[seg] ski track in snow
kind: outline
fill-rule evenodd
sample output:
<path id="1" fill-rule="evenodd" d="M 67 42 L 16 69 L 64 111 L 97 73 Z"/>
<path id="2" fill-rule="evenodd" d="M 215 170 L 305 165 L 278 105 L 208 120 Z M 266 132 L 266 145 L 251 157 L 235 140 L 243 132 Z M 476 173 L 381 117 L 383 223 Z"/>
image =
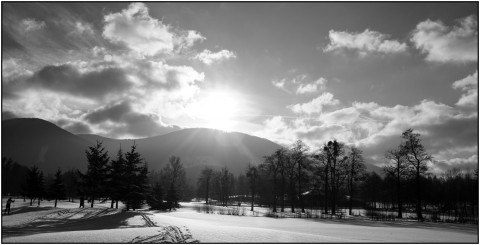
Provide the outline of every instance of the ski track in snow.
<path id="1" fill-rule="evenodd" d="M 208 243 L 377 243 L 478 243 L 478 225 L 442 224 L 410 222 L 379 222 L 359 220 L 326 220 L 282 218 L 253 217 L 198 213 L 192 207 L 196 204 L 182 203 L 183 207 L 174 212 L 163 212 L 142 210 L 123 212 L 119 209 L 109 209 L 107 205 L 96 204 L 94 208 L 78 208 L 78 204 L 65 203 L 59 203 L 59 208 L 47 207 L 31 207 L 26 205 L 12 209 L 12 215 L 2 216 L 2 242 L 7 243 L 189 243 L 203 242 Z"/>

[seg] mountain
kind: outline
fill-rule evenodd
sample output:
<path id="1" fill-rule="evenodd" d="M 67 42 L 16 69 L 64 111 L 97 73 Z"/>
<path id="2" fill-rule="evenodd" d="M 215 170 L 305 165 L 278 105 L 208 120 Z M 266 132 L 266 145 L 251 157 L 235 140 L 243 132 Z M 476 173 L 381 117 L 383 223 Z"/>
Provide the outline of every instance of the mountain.
<path id="1" fill-rule="evenodd" d="M 184 129 L 158 136 L 138 139 L 113 139 L 91 134 L 75 135 L 47 121 L 33 118 L 16 118 L 2 121 L 2 157 L 9 157 L 21 164 L 29 167 L 35 164 L 46 173 L 54 173 L 59 167 L 63 172 L 73 167 L 85 171 L 87 167 L 85 152 L 89 147 L 95 144 L 97 140 L 103 143 L 111 158 L 115 158 L 120 146 L 125 153 L 135 142 L 138 152 L 148 161 L 149 169 L 157 171 L 163 168 L 168 162 L 168 158 L 173 155 L 179 156 L 186 169 L 186 173 L 191 185 L 195 183 L 201 171 L 206 165 L 216 169 L 220 169 L 225 166 L 234 174 L 237 175 L 244 172 L 249 163 L 256 165 L 263 161 L 263 156 L 270 155 L 281 146 L 269 140 L 237 132 L 226 132 L 212 129 L 200 128 L 194 128 Z M 368 163 L 367 170 L 381 173 L 381 169 Z"/>
<path id="2" fill-rule="evenodd" d="M 282 146 L 265 139 L 241 133 L 233 132 L 225 132 L 213 129 L 199 128 L 189 128 L 154 137 L 132 140 L 116 140 L 94 135 L 78 135 L 82 138 L 89 141 L 93 144 L 97 141 L 102 141 L 106 149 L 113 154 L 117 152 L 121 145 L 123 151 L 129 150 L 134 141 L 138 150 L 147 161 L 151 170 L 159 170 L 165 166 L 168 162 L 168 158 L 173 155 L 180 157 L 186 169 L 188 179 L 196 180 L 200 172 L 205 166 L 209 166 L 215 169 L 219 169 L 225 166 L 236 175 L 245 171 L 249 163 L 258 164 L 263 161 L 263 156 L 269 155 Z"/>
<path id="3" fill-rule="evenodd" d="M 54 173 L 59 167 L 64 171 L 70 168 L 75 167 L 85 171 L 86 167 L 85 149 L 90 145 L 90 142 L 59 127 L 45 120 L 33 118 L 16 118 L 2 121 L 2 157 L 9 157 L 21 164 L 30 167 L 36 165 L 42 170 L 47 173 Z"/>
<path id="4" fill-rule="evenodd" d="M 131 145 L 135 142 L 137 149 L 148 162 L 150 170 L 159 170 L 167 164 L 170 156 L 175 155 L 180 157 L 186 169 L 187 177 L 195 182 L 203 166 L 210 166 L 215 169 L 219 169 L 225 166 L 234 174 L 243 173 L 249 163 L 257 164 L 263 161 L 263 157 L 272 153 L 281 146 L 268 140 L 246 134 L 233 132 L 225 132 L 212 129 L 198 128 L 184 129 L 158 136 L 132 140 L 118 140 L 90 134 L 82 135 L 74 135 L 49 122 L 39 119 L 31 119 L 24 118 L 4 120 L 2 124 L 2 156 L 10 157 L 14 160 L 26 166 L 36 165 L 45 172 L 52 173 L 60 168 L 64 171 L 72 167 L 78 168 L 82 171 L 86 170 L 86 163 L 85 150 L 90 146 L 94 145 L 97 140 L 103 143 L 111 158 L 115 157 L 120 146 L 124 152 L 130 150 Z"/>

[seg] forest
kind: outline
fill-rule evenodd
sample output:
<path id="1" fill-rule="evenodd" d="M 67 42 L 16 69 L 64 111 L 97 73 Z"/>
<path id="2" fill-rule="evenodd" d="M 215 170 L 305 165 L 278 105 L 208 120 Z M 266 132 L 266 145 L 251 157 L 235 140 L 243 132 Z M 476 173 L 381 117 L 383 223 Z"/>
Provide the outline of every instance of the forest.
<path id="1" fill-rule="evenodd" d="M 2 158 L 2 195 L 21 196 L 32 205 L 39 204 L 44 200 L 62 200 L 73 201 L 83 196 L 92 208 L 95 202 L 110 202 L 111 208 L 118 208 L 119 201 L 125 204 L 127 211 L 143 208 L 146 203 L 150 209 L 171 211 L 179 207 L 179 202 L 197 200 L 209 205 L 227 207 L 248 204 L 251 211 L 258 207 L 267 208 L 271 217 L 278 217 L 278 213 L 297 213 L 317 217 L 343 217 L 348 214 L 367 216 L 375 220 L 415 219 L 421 221 L 473 223 L 478 224 L 478 169 L 471 171 L 449 170 L 439 176 L 429 173 L 429 164 L 434 163 L 434 158 L 422 144 L 421 135 L 409 129 L 401 134 L 402 144 L 385 152 L 383 169 L 383 173 L 367 172 L 362 150 L 335 140 L 328 141 L 320 149 L 311 149 L 299 139 L 292 146 L 278 149 L 259 163 L 251 163 L 244 172 L 236 176 L 226 168 L 216 169 L 209 167 L 204 168 L 195 186 L 188 184 L 181 158 L 172 155 L 161 171 L 149 171 L 147 161 L 138 152 L 135 144 L 125 153 L 121 148 L 112 159 L 99 141 L 86 150 L 87 170 L 83 173 L 75 168 L 63 172 L 59 169 L 54 175 L 45 176 L 37 166 L 27 168 L 5 157 Z"/>

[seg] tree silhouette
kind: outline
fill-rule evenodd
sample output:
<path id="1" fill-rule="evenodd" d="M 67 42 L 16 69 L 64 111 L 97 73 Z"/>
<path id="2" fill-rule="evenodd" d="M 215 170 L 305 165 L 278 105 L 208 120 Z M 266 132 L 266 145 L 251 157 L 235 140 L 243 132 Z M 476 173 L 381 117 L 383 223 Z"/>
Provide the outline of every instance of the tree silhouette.
<path id="1" fill-rule="evenodd" d="M 205 198 L 205 203 L 208 204 L 209 196 L 210 192 L 211 192 L 210 188 L 212 180 L 214 173 L 213 169 L 208 167 L 206 167 L 202 170 L 201 175 L 198 180 L 198 185 L 202 187 L 204 187 L 203 188 L 205 192 L 204 196 Z"/>
<path id="2" fill-rule="evenodd" d="M 40 180 L 40 172 L 37 166 L 35 166 L 35 165 L 30 168 L 28 174 L 27 172 L 26 184 L 26 188 L 25 192 L 26 192 L 28 198 L 30 198 L 30 205 L 33 205 L 33 201 L 36 197 L 40 198 L 39 188 Z"/>
<path id="3" fill-rule="evenodd" d="M 157 210 L 161 210 L 165 209 L 164 202 L 163 204 L 164 196 L 164 192 L 162 187 L 159 182 L 156 182 L 154 186 L 152 187 L 150 192 L 146 199 L 147 204 L 151 207 L 151 209 Z"/>
<path id="4" fill-rule="evenodd" d="M 54 179 L 52 185 L 50 186 L 50 190 L 55 201 L 54 203 L 54 207 L 57 207 L 57 203 L 58 199 L 64 198 L 66 193 L 65 186 L 64 186 L 62 173 L 60 169 L 58 169 L 54 177 Z"/>
<path id="5" fill-rule="evenodd" d="M 169 157 L 169 164 L 164 168 L 165 174 L 170 176 L 170 181 L 167 193 L 167 204 L 169 209 L 178 207 L 178 202 L 180 198 L 179 191 L 180 184 L 184 184 L 185 172 L 183 165 L 181 161 L 180 157 L 174 156 Z"/>
<path id="6" fill-rule="evenodd" d="M 356 182 L 360 180 L 366 172 L 366 168 L 362 154 L 362 151 L 355 147 L 352 147 L 349 153 L 348 179 L 349 201 L 349 215 L 352 215 L 352 203 L 354 198 L 355 190 L 355 186 Z"/>
<path id="7" fill-rule="evenodd" d="M 102 195 L 105 188 L 105 184 L 108 170 L 107 167 L 109 160 L 108 152 L 104 148 L 101 142 L 97 141 L 96 145 L 89 147 L 89 150 L 86 150 L 86 155 L 88 163 L 87 171 L 84 176 L 86 184 L 87 190 L 89 194 L 91 202 L 91 207 L 93 207 L 95 198 L 98 195 Z"/>
<path id="8" fill-rule="evenodd" d="M 408 129 L 402 134 L 402 138 L 405 140 L 404 145 L 406 156 L 407 161 L 414 167 L 416 175 L 415 175 L 417 191 L 416 189 L 416 205 L 417 219 L 423 220 L 422 212 L 421 207 L 422 207 L 421 203 L 422 191 L 421 179 L 423 174 L 427 171 L 427 162 L 430 162 L 432 160 L 432 156 L 426 152 L 425 148 L 421 143 L 420 134 L 416 133 L 413 133 L 413 129 Z"/>
<path id="9" fill-rule="evenodd" d="M 385 154 L 385 158 L 387 159 L 387 164 L 383 168 L 384 172 L 391 176 L 395 178 L 396 186 L 397 212 L 397 217 L 402 219 L 403 215 L 403 209 L 402 186 L 402 182 L 406 180 L 413 172 L 411 166 L 407 161 L 405 148 L 402 144 L 396 149 L 392 149 L 388 150 Z"/>
<path id="10" fill-rule="evenodd" d="M 258 171 L 257 167 L 253 166 L 249 164 L 248 168 L 247 166 L 247 171 L 246 175 L 249 180 L 250 189 L 251 193 L 251 211 L 254 211 L 254 201 L 255 195 L 256 183 L 258 179 Z"/>
<path id="11" fill-rule="evenodd" d="M 136 151 L 136 147 L 135 142 L 132 146 L 130 151 L 125 153 L 125 171 L 123 177 L 124 194 L 122 198 L 126 206 L 127 211 L 131 208 L 134 210 L 140 208 L 144 201 L 147 190 L 146 183 L 147 185 L 147 176 L 148 170 L 147 163 L 142 159 L 140 154 Z"/>
<path id="12" fill-rule="evenodd" d="M 260 164 L 259 167 L 266 175 L 271 177 L 273 184 L 273 190 L 272 194 L 273 200 L 273 212 L 277 212 L 277 202 L 276 204 L 278 194 L 277 191 L 277 180 L 281 167 L 281 162 L 280 164 L 281 159 L 277 158 L 276 152 L 270 156 L 265 156 L 264 159 L 264 163 Z"/>
<path id="13" fill-rule="evenodd" d="M 306 153 L 308 150 L 308 146 L 300 140 L 297 140 L 293 145 L 291 149 L 291 159 L 296 166 L 297 168 L 297 183 L 299 199 L 302 213 L 305 213 L 305 209 L 303 199 L 303 194 L 302 185 L 304 181 L 305 177 L 304 169 L 307 167 L 303 165 L 305 165 L 307 161 L 305 161 L 306 157 Z"/>
<path id="14" fill-rule="evenodd" d="M 108 174 L 108 192 L 111 198 L 111 208 L 113 208 L 115 202 L 115 208 L 119 209 L 118 208 L 118 201 L 124 196 L 123 181 L 124 177 L 125 179 L 126 161 L 121 147 L 117 153 L 117 157 L 115 160 L 111 160 L 108 169 L 109 169 Z"/>

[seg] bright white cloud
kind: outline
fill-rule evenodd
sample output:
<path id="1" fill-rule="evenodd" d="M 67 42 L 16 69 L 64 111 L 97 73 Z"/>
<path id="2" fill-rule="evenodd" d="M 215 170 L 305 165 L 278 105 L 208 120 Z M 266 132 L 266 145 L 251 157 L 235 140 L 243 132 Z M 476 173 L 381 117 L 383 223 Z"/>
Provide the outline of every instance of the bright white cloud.
<path id="1" fill-rule="evenodd" d="M 328 92 L 324 92 L 324 93 L 307 103 L 290 105 L 287 107 L 295 113 L 299 113 L 299 114 L 303 113 L 307 114 L 318 113 L 322 112 L 323 107 L 327 105 L 336 105 L 340 103 L 340 101 L 336 99 L 333 98 L 333 94 L 332 94 Z"/>
<path id="2" fill-rule="evenodd" d="M 179 50 L 185 50 L 193 46 L 195 46 L 193 45 L 198 42 L 202 42 L 207 39 L 198 32 L 193 30 L 189 30 L 187 31 L 181 32 L 181 35 L 177 36 L 174 40 L 175 42 L 175 46 L 177 46 Z"/>
<path id="3" fill-rule="evenodd" d="M 456 104 L 457 105 L 459 106 L 474 107 L 478 106 L 478 71 L 475 71 L 475 73 L 455 82 L 452 84 L 452 88 L 462 90 L 464 93 Z"/>
<path id="4" fill-rule="evenodd" d="M 447 26 L 439 20 L 435 21 L 429 20 L 429 19 L 418 24 L 413 32 L 410 40 L 414 43 L 415 47 L 423 53 L 427 54 L 426 59 L 427 61 L 438 62 L 458 62 L 462 63 L 467 62 L 476 62 L 478 59 L 477 55 L 478 51 L 478 22 L 476 16 L 469 16 L 459 20 L 456 26 L 451 27 Z"/>
<path id="5" fill-rule="evenodd" d="M 362 56 L 366 55 L 373 52 L 389 54 L 400 53 L 407 51 L 407 45 L 398 41 L 394 40 L 388 40 L 389 36 L 376 31 L 372 31 L 367 29 L 360 33 L 341 31 L 330 30 L 329 35 L 330 43 L 322 50 L 325 52 L 347 49 L 356 51 Z"/>
<path id="6" fill-rule="evenodd" d="M 289 145 L 298 139 L 302 139 L 313 149 L 320 149 L 322 145 L 333 138 L 356 146 L 363 150 L 368 162 L 378 165 L 383 164 L 383 155 L 386 150 L 397 146 L 401 141 L 401 133 L 411 127 L 417 132 L 421 133 L 423 142 L 427 149 L 435 158 L 435 163 L 431 167 L 431 172 L 439 173 L 451 167 L 458 166 L 456 162 L 461 162 L 461 168 L 473 168 L 478 162 L 470 161 L 475 157 L 477 147 L 471 147 L 476 144 L 477 126 L 477 116 L 466 114 L 454 107 L 429 100 L 424 100 L 412 106 L 397 105 L 392 107 L 380 105 L 374 102 L 353 102 L 350 106 L 312 116 L 295 118 L 272 117 L 264 122 L 265 129 L 254 133 L 261 137 L 266 137 L 284 145 Z M 298 111 L 302 110 L 307 113 L 315 111 L 313 106 L 309 107 L 297 105 Z M 461 81 L 455 84 L 462 87 L 466 84 L 471 85 L 471 81 Z M 333 95 L 324 97 L 333 99 Z"/>
<path id="7" fill-rule="evenodd" d="M 311 83 L 306 84 L 302 84 L 297 88 L 296 93 L 299 94 L 314 93 L 323 90 L 325 90 L 327 81 L 326 79 L 321 77 L 317 80 Z"/>
<path id="8" fill-rule="evenodd" d="M 22 23 L 23 27 L 26 32 L 32 31 L 36 31 L 42 29 L 46 27 L 46 23 L 43 21 L 38 21 L 34 19 L 28 18 L 27 19 L 23 19 L 21 23 Z"/>
<path id="9" fill-rule="evenodd" d="M 210 65 L 214 63 L 219 62 L 226 60 L 235 58 L 237 57 L 235 53 L 231 51 L 225 49 L 217 52 L 213 52 L 207 49 L 205 49 L 205 50 L 195 56 L 194 59 L 197 59 L 204 63 L 208 65 Z"/>
<path id="10" fill-rule="evenodd" d="M 13 80 L 17 79 L 21 77 L 32 76 L 33 72 L 29 70 L 23 62 L 19 59 L 9 58 L 11 59 L 3 60 L 2 63 L 2 80 L 5 82 L 9 82 Z"/>
<path id="11" fill-rule="evenodd" d="M 169 26 L 164 24 L 160 21 L 150 16 L 147 6 L 142 3 L 131 3 L 127 9 L 125 9 L 118 13 L 112 13 L 104 16 L 105 25 L 103 31 L 103 35 L 106 39 L 116 43 L 123 43 L 129 48 L 145 56 L 152 56 L 158 53 L 169 53 L 173 51 L 174 47 L 174 34 Z"/>

